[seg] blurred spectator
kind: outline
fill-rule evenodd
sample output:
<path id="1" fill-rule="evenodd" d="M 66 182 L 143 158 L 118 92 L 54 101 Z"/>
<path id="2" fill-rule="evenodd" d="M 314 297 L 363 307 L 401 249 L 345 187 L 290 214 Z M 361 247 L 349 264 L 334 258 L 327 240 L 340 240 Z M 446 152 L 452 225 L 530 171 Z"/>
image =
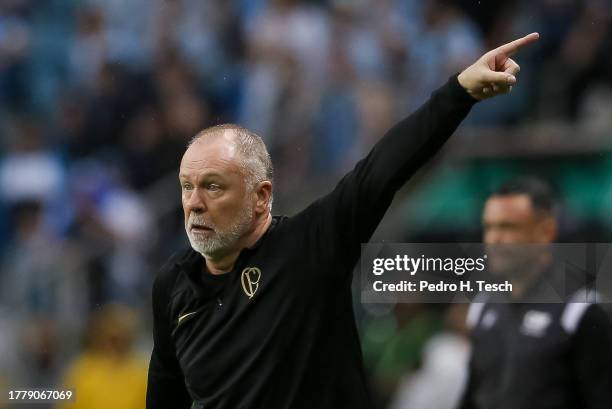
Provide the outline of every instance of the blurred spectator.
<path id="1" fill-rule="evenodd" d="M 469 358 L 469 344 L 466 332 L 465 321 L 467 306 L 462 304 L 452 304 L 446 313 L 444 330 L 430 338 L 424 347 L 421 367 L 413 373 L 408 373 L 400 383 L 390 409 L 417 409 L 421 408 L 436 409 L 454 409 L 459 401 L 467 375 L 466 369 Z"/>
<path id="2" fill-rule="evenodd" d="M 102 35 L 104 39 L 104 52 L 106 61 L 125 64 L 132 68 L 142 68 L 150 63 L 154 47 L 153 38 L 155 31 L 155 15 L 164 12 L 166 2 L 158 0 L 133 0 L 128 3 L 118 0 L 86 0 L 82 10 L 92 11 L 100 17 Z"/>
<path id="3" fill-rule="evenodd" d="M 328 65 L 330 37 L 329 15 L 320 8 L 295 0 L 271 0 L 268 5 L 255 20 L 253 25 L 247 28 L 246 36 L 249 55 L 249 65 L 245 81 L 245 92 L 241 104 L 240 123 L 269 138 L 266 142 L 274 147 L 276 143 L 275 138 L 292 136 L 276 130 L 285 120 L 283 115 L 277 115 L 278 109 L 295 113 L 293 134 L 301 135 L 314 114 L 315 105 L 324 84 L 324 78 L 328 71 Z"/>
<path id="4" fill-rule="evenodd" d="M 49 318 L 39 315 L 22 316 L 17 319 L 13 316 L 5 316 L 0 312 L 0 329 L 3 331 L 0 336 L 0 392 L 4 393 L 0 406 L 7 402 L 6 390 L 22 390 L 26 388 L 42 388 L 47 389 L 56 385 L 62 365 L 62 360 L 59 331 L 55 322 Z M 44 409 L 51 408 L 51 403 L 40 403 L 39 408 Z"/>
<path id="5" fill-rule="evenodd" d="M 331 60 L 331 69 L 328 87 L 324 91 L 321 98 L 316 131 L 313 136 L 312 161 L 311 168 L 318 175 L 329 174 L 333 175 L 346 168 L 343 163 L 346 153 L 353 148 L 359 128 L 359 116 L 355 86 L 357 82 L 355 76 L 356 76 L 348 59 L 347 50 L 342 47 L 332 49 Z"/>
<path id="6" fill-rule="evenodd" d="M 407 77 L 409 93 L 408 110 L 415 108 L 424 102 L 432 90 L 439 86 L 440 78 L 445 78 L 456 72 L 460 71 L 481 54 L 484 48 L 481 34 L 473 23 L 450 0 L 428 0 L 423 11 L 422 24 L 414 37 L 409 39 L 407 58 Z"/>
<path id="7" fill-rule="evenodd" d="M 5 155 L 0 160 L 0 198 L 9 205 L 24 200 L 35 200 L 47 205 L 58 198 L 62 191 L 65 174 L 63 166 L 58 156 L 51 151 L 48 147 L 40 124 L 36 122 L 34 118 L 23 117 L 13 121 L 12 126 L 4 140 Z"/>
<path id="8" fill-rule="evenodd" d="M 26 71 L 28 54 L 31 44 L 31 30 L 24 16 L 28 2 L 22 1 L 9 1 L 0 6 L 0 101 L 3 106 L 11 110 L 23 109 L 28 95 L 28 88 Z"/>
<path id="9" fill-rule="evenodd" d="M 443 320 L 439 306 L 435 305 L 430 308 L 420 304 L 397 304 L 393 311 L 393 315 L 372 317 L 364 327 L 362 342 L 366 366 L 371 371 L 372 380 L 380 405 L 384 407 L 396 389 L 403 376 L 415 370 L 420 362 L 424 347 L 429 338 L 438 332 L 442 327 Z"/>
<path id="10" fill-rule="evenodd" d="M 45 226 L 43 222 L 43 210 L 41 203 L 36 201 L 23 201 L 14 206 L 13 211 L 15 226 L 15 233 L 13 245 L 6 249 L 6 255 L 0 273 L 0 299 L 2 305 L 9 308 L 17 316 L 25 317 L 32 313 L 44 313 L 59 318 L 61 311 L 61 286 L 68 285 L 62 280 L 60 263 L 62 243 Z"/>
<path id="11" fill-rule="evenodd" d="M 337 48 L 336 52 L 345 52 L 349 63 L 354 70 L 357 78 L 367 80 L 402 81 L 401 71 L 406 52 L 406 43 L 409 36 L 405 21 L 397 11 L 397 2 L 393 0 L 348 2 L 350 1 L 333 1 L 334 41 L 331 45 Z"/>
<path id="12" fill-rule="evenodd" d="M 3 396 L 7 396 L 9 390 L 7 385 L 5 381 L 0 376 L 0 392 L 1 394 L 2 392 Z M 6 402 L 2 402 L 1 404 L 0 402 L 0 409 L 6 409 L 8 406 L 4 403 Z"/>
<path id="13" fill-rule="evenodd" d="M 6 308 L 2 307 L 0 311 L 0 390 L 3 386 L 7 387 L 12 386 L 16 379 L 11 380 L 11 375 L 15 373 L 19 367 L 19 362 L 17 354 L 19 350 L 19 343 L 18 334 L 20 330 L 19 325 L 24 323 L 18 320 L 8 312 Z"/>
<path id="14" fill-rule="evenodd" d="M 38 316 L 33 316 L 28 319 L 21 334 L 19 341 L 20 348 L 18 354 L 20 363 L 16 372 L 12 373 L 11 380 L 17 388 L 22 386 L 42 388 L 56 384 L 62 363 L 60 359 L 60 342 L 57 324 L 51 319 Z"/>
<path id="15" fill-rule="evenodd" d="M 75 359 L 66 372 L 62 386 L 74 390 L 75 397 L 71 403 L 57 405 L 58 408 L 90 409 L 115 408 L 130 409 L 145 408 L 144 398 L 146 391 L 147 361 L 133 350 L 134 340 L 138 333 L 138 316 L 133 310 L 120 305 L 107 305 L 92 314 L 85 336 L 85 349 Z"/>
<path id="16" fill-rule="evenodd" d="M 76 33 L 74 43 L 70 52 L 71 77 L 77 87 L 89 88 L 93 88 L 102 68 L 107 60 L 107 48 L 109 47 L 108 40 L 105 35 L 104 24 L 104 17 L 99 9 L 93 8 L 83 8 L 77 12 Z"/>
<path id="17" fill-rule="evenodd" d="M 580 109 L 579 114 L 581 128 L 592 134 L 604 134 L 612 128 L 612 84 L 595 83 L 585 91 L 583 99 L 583 104 Z"/>
<path id="18" fill-rule="evenodd" d="M 75 221 L 72 233 L 81 252 L 86 254 L 83 261 L 86 265 L 78 265 L 86 277 L 87 303 L 89 308 L 111 301 L 119 301 L 134 305 L 142 303 L 148 281 L 146 277 L 150 267 L 146 260 L 146 254 L 155 242 L 156 236 L 153 228 L 150 211 L 146 203 L 127 186 L 118 169 L 95 161 L 78 163 L 73 170 L 73 196 L 72 200 L 75 205 Z"/>

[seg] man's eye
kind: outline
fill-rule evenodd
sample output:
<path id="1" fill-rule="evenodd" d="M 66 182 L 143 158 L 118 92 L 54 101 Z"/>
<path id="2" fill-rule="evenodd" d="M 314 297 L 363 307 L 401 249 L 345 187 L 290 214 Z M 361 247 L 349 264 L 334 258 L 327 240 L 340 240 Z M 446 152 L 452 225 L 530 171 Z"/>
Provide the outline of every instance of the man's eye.
<path id="1" fill-rule="evenodd" d="M 220 186 L 216 184 L 209 184 L 207 188 L 208 188 L 208 190 L 212 191 L 216 191 L 220 190 Z"/>
<path id="2" fill-rule="evenodd" d="M 193 188 L 191 184 L 186 183 L 182 185 L 183 189 L 186 190 L 192 190 Z"/>

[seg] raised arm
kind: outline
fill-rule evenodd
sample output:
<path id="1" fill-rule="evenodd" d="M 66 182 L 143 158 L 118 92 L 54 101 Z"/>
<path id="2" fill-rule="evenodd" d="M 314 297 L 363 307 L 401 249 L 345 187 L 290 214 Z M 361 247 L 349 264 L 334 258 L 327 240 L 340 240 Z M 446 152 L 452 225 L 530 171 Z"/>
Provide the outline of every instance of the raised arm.
<path id="1" fill-rule="evenodd" d="M 317 225 L 315 241 L 323 253 L 327 253 L 333 261 L 342 260 L 335 270 L 345 272 L 351 269 L 359 258 L 360 244 L 368 241 L 389 206 L 396 191 L 425 163 L 436 153 L 456 129 L 478 100 L 509 92 L 519 71 L 519 66 L 509 57 L 522 47 L 538 39 L 539 34 L 533 33 L 488 52 L 458 75 L 452 76 L 445 85 L 433 93 L 430 99 L 416 111 L 390 129 L 363 160 L 341 180 L 333 191 L 303 211 L 298 217 L 309 225 Z"/>

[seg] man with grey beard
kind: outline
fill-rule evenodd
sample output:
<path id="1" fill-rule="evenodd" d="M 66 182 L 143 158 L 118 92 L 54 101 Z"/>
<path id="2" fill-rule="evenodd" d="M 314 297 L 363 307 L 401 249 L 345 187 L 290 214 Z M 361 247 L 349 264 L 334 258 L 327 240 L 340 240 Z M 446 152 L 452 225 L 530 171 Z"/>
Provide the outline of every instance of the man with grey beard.
<path id="1" fill-rule="evenodd" d="M 186 230 L 192 247 L 172 257 L 157 276 L 153 287 L 154 345 L 149 369 L 147 408 L 238 409 L 291 409 L 372 408 L 352 309 L 351 272 L 359 257 L 361 243 L 367 242 L 388 208 L 395 193 L 416 170 L 438 151 L 478 100 L 510 92 L 520 67 L 509 57 L 523 46 L 537 40 L 539 34 L 534 33 L 488 52 L 458 75 L 453 76 L 417 111 L 390 129 L 363 160 L 339 182 L 334 190 L 292 217 L 271 216 L 273 174 L 270 158 L 260 136 L 237 125 L 223 125 L 207 129 L 196 135 L 182 158 L 179 175 Z"/>

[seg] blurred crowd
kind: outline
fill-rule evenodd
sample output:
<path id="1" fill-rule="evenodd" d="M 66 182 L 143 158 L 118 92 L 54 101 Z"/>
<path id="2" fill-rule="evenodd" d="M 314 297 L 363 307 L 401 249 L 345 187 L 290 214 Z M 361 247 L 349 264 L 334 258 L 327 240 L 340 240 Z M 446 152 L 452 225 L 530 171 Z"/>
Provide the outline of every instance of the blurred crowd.
<path id="1" fill-rule="evenodd" d="M 107 374 L 120 373 L 108 387 L 139 391 L 150 348 L 150 285 L 156 268 L 175 249 L 184 244 L 176 170 L 188 139 L 204 127 L 233 121 L 262 134 L 276 166 L 275 207 L 292 213 L 352 166 L 396 120 L 420 105 L 437 86 L 480 56 L 482 52 L 519 35 L 538 30 L 542 37 L 538 45 L 520 55 L 521 85 L 512 94 L 475 108 L 467 123 L 473 127 L 511 128 L 521 122 L 588 123 L 595 133 L 612 131 L 612 4 L 607 0 L 515 0 L 498 3 L 450 0 L 2 0 L 0 10 L 0 385 L 29 386 L 76 385 L 83 394 Z M 419 380 L 405 378 L 417 369 L 460 374 L 454 359 L 467 349 L 456 309 L 412 307 L 368 313 L 377 319 L 364 324 L 364 354 L 384 406 L 408 388 L 419 389 Z M 145 403 L 128 397 L 121 403 L 89 403 L 87 407 L 138 408 Z M 404 402 L 399 408 L 418 407 L 416 403 Z"/>

